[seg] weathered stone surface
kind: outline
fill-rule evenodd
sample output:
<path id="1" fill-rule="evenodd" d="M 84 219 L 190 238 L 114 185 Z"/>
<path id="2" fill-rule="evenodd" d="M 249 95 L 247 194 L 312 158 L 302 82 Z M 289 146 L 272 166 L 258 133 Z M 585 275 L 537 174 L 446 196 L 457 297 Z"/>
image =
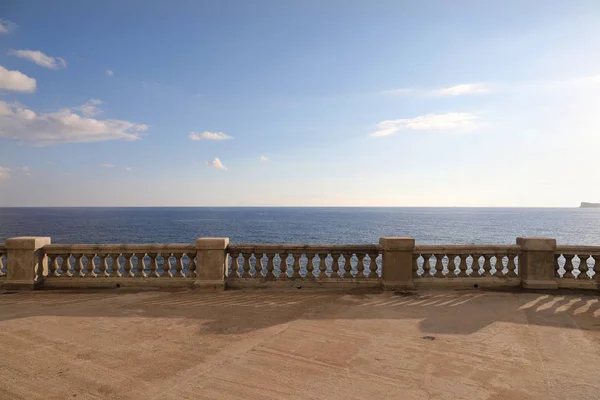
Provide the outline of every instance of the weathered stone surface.
<path id="1" fill-rule="evenodd" d="M 383 252 L 382 279 L 384 287 L 390 289 L 409 289 L 414 287 L 412 276 L 412 263 L 413 251 L 415 242 L 415 238 L 395 237 L 382 237 L 379 241 Z"/>
<path id="2" fill-rule="evenodd" d="M 8 261 L 7 266 L 7 276 L 3 286 L 6 289 L 33 289 L 39 281 L 38 277 L 47 274 L 47 265 L 46 258 L 40 250 L 42 247 L 51 243 L 50 237 L 17 237 L 7 239 L 5 243 Z"/>
<path id="3" fill-rule="evenodd" d="M 108 291 L 79 293 L 45 291 L 0 295 L 0 340 L 2 344 L 0 398 L 5 399 L 264 399 L 424 399 L 574 399 L 597 399 L 600 392 L 600 304 L 596 296 L 435 291 L 398 295 L 388 292 L 351 294 L 292 290 L 274 291 L 241 291 L 202 293 L 190 290 L 179 292 L 130 292 Z"/>
<path id="4" fill-rule="evenodd" d="M 197 254 L 197 259 L 196 280 L 193 285 L 198 289 L 211 290 L 222 290 L 225 288 L 224 283 L 226 264 L 227 260 L 226 249 L 229 243 L 229 238 L 200 238 L 196 240 Z"/>
<path id="5" fill-rule="evenodd" d="M 521 237 L 517 239 L 517 244 L 521 246 L 522 251 L 519 260 L 519 274 L 522 280 L 522 286 L 531 289 L 556 289 L 558 285 L 555 278 L 556 262 L 555 258 L 556 240 L 547 238 L 525 238 Z"/>

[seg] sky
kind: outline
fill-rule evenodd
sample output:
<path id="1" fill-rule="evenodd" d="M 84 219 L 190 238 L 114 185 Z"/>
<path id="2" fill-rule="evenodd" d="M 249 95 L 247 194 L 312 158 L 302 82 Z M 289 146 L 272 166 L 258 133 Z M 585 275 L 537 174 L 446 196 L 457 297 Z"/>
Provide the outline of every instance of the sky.
<path id="1" fill-rule="evenodd" d="M 50 1 L 4 0 L 0 6 L 0 206 L 413 206 L 572 207 L 583 201 L 600 201 L 600 1 L 583 1 L 427 1 L 339 0 L 267 1 Z"/>

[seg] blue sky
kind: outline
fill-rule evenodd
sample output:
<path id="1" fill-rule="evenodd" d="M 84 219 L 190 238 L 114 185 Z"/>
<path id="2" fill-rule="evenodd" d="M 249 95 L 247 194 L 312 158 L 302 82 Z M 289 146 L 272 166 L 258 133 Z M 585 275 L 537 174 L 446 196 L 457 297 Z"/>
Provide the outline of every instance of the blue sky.
<path id="1" fill-rule="evenodd" d="M 0 206 L 156 206 L 349 205 L 382 206 L 576 206 L 581 201 L 600 201 L 600 4 L 596 1 L 218 1 L 71 1 L 55 2 L 7 1 L 0 10 Z"/>

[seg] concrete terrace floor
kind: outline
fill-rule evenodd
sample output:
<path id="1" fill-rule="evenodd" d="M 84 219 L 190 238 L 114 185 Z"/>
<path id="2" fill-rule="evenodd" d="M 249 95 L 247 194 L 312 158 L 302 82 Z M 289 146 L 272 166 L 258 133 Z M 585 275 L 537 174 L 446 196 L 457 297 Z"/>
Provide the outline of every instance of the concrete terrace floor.
<path id="1" fill-rule="evenodd" d="M 43 291 L 0 294 L 0 399 L 427 399 L 600 399 L 600 305 L 597 296 L 572 294 L 501 293 L 476 291 L 451 292 L 435 291 L 412 294 L 376 293 L 369 294 L 302 291 L 232 291 L 215 293 L 142 291 L 64 292 Z"/>

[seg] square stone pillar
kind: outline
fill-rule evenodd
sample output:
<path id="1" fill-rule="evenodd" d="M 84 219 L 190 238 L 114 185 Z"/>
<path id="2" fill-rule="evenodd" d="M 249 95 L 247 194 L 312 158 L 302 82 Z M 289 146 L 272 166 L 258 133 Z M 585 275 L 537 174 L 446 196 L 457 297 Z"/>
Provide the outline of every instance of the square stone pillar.
<path id="1" fill-rule="evenodd" d="M 519 237 L 516 242 L 521 248 L 521 254 L 519 257 L 519 262 L 518 269 L 522 287 L 532 289 L 554 289 L 558 288 L 555 276 L 556 264 L 555 256 L 556 240 L 551 238 L 531 237 Z"/>
<path id="2" fill-rule="evenodd" d="M 199 238 L 196 241 L 197 257 L 196 279 L 194 283 L 195 287 L 200 289 L 217 290 L 224 290 L 224 280 L 227 264 L 227 257 L 226 250 L 229 244 L 229 238 Z"/>
<path id="3" fill-rule="evenodd" d="M 42 247 L 51 243 L 51 237 L 17 237 L 15 238 L 8 238 L 5 243 L 7 251 L 7 274 L 4 286 L 5 289 L 33 289 L 39 286 L 43 281 L 43 276 L 47 275 L 47 258 L 44 253 Z"/>
<path id="4" fill-rule="evenodd" d="M 412 276 L 412 259 L 415 242 L 415 238 L 399 237 L 381 237 L 379 243 L 383 249 L 382 278 L 384 288 L 389 289 L 410 289 L 414 288 Z"/>

